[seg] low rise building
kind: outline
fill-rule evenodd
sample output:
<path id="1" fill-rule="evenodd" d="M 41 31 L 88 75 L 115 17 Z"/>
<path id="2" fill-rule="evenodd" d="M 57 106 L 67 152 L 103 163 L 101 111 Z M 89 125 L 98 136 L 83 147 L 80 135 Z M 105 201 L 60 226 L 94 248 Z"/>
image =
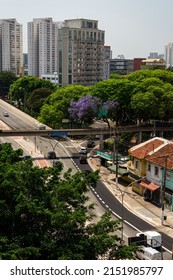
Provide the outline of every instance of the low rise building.
<path id="1" fill-rule="evenodd" d="M 139 144 L 129 149 L 130 161 L 128 162 L 129 174 L 135 179 L 141 179 L 141 182 L 133 185 L 133 190 L 138 193 L 144 196 L 145 200 L 149 200 L 158 205 L 161 205 L 161 201 L 164 199 L 169 207 L 173 212 L 173 149 L 173 142 L 159 137 L 155 137 L 147 141 Z"/>
<path id="2" fill-rule="evenodd" d="M 145 59 L 141 61 L 141 70 L 150 69 L 165 69 L 166 67 L 166 63 L 164 59 L 162 58 L 155 59 L 147 58 L 149 59 Z"/>

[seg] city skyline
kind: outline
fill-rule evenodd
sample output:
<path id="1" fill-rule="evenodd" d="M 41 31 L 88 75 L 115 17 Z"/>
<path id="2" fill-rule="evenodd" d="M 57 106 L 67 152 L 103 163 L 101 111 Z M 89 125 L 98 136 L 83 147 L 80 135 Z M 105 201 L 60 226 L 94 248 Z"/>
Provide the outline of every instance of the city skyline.
<path id="1" fill-rule="evenodd" d="M 160 54 L 164 53 L 164 46 L 170 42 L 173 42 L 173 33 L 171 28 L 173 25 L 173 18 L 172 16 L 173 0 L 147 0 L 143 1 L 135 0 L 110 0 L 106 1 L 100 0 L 82 2 L 79 0 L 68 1 L 64 2 L 57 0 L 44 1 L 38 0 L 36 1 L 30 0 L 27 6 L 22 0 L 2 0 L 0 14 L 0 19 L 15 18 L 17 22 L 23 25 L 24 42 L 23 43 L 24 47 L 22 51 L 27 52 L 27 23 L 31 21 L 35 18 L 44 18 L 51 17 L 55 21 L 63 21 L 67 19 L 82 18 L 98 20 L 98 28 L 105 31 L 105 45 L 110 45 L 113 53 L 113 58 L 115 58 L 119 55 L 124 55 L 125 58 L 144 57 L 148 57 L 151 51 Z"/>

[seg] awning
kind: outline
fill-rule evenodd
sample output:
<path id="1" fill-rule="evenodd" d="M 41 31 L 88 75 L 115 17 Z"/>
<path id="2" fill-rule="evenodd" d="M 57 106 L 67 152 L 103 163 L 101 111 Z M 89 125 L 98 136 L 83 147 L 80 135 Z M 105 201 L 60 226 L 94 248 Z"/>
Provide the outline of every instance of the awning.
<path id="1" fill-rule="evenodd" d="M 140 184 L 141 186 L 150 190 L 153 191 L 157 190 L 157 189 L 161 187 L 157 185 L 152 182 L 149 182 L 145 180 L 146 181 L 142 181 Z"/>

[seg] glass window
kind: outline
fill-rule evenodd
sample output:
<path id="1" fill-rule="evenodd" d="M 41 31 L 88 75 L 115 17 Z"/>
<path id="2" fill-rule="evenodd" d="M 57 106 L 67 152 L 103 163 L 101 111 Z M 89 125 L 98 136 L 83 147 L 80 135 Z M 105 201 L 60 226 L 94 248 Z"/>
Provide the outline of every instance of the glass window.
<path id="1" fill-rule="evenodd" d="M 139 169 L 139 161 L 136 161 L 135 164 L 135 168 L 138 169 Z"/>
<path id="2" fill-rule="evenodd" d="M 156 166 L 155 165 L 154 175 L 157 176 L 159 175 L 159 168 Z"/>
<path id="3" fill-rule="evenodd" d="M 151 166 L 152 165 L 148 164 L 148 171 L 151 171 Z"/>

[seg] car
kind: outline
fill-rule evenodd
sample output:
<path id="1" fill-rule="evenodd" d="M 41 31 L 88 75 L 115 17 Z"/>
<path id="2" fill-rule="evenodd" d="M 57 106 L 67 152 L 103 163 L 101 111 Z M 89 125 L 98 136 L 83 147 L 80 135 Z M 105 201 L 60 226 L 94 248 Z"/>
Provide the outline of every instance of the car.
<path id="1" fill-rule="evenodd" d="M 87 142 L 87 147 L 90 148 L 94 148 L 95 146 L 95 142 L 90 140 Z"/>
<path id="2" fill-rule="evenodd" d="M 82 146 L 81 145 L 79 153 L 82 154 L 86 154 L 87 152 L 87 148 Z"/>
<path id="3" fill-rule="evenodd" d="M 85 154 L 81 154 L 80 157 L 80 164 L 86 164 L 87 162 L 87 155 Z"/>
<path id="4" fill-rule="evenodd" d="M 56 159 L 56 153 L 53 151 L 49 151 L 47 154 L 47 158 L 50 159 Z"/>
<path id="5" fill-rule="evenodd" d="M 3 115 L 3 116 L 8 117 L 9 117 L 9 113 L 8 112 L 4 112 Z"/>
<path id="6" fill-rule="evenodd" d="M 39 130 L 45 130 L 46 128 L 47 127 L 43 124 L 40 124 L 34 129 Z"/>
<path id="7" fill-rule="evenodd" d="M 23 155 L 23 160 L 27 160 L 31 159 L 31 156 L 29 155 L 25 155 L 24 157 Z"/>

